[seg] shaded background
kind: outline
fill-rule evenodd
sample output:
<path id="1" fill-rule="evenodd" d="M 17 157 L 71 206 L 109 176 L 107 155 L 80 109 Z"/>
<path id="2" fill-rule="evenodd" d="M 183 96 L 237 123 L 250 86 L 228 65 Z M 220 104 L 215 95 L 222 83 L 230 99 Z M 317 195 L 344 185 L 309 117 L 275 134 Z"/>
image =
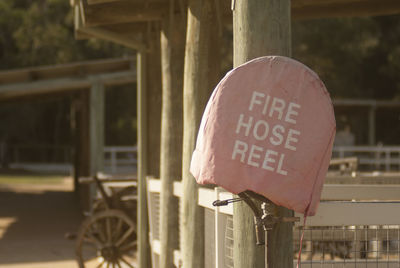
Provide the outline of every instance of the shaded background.
<path id="1" fill-rule="evenodd" d="M 303 62 L 318 73 L 334 99 L 347 98 L 398 100 L 400 96 L 400 15 L 378 17 L 325 19 L 305 21 L 293 21 L 292 28 L 293 58 Z M 74 36 L 72 11 L 67 0 L 1 0 L 0 5 L 0 69 L 5 70 L 32 66 L 49 65 L 96 59 L 130 56 L 136 55 L 133 51 L 108 42 L 97 40 L 75 40 Z M 11 147 L 15 145 L 48 145 L 71 146 L 70 119 L 70 99 L 52 97 L 47 99 L 14 101 L 0 104 L 0 141 Z M 114 90 L 108 87 L 106 98 L 106 145 L 136 145 L 136 93 L 135 86 L 129 85 Z M 391 108 L 377 110 L 377 126 L 376 141 L 385 144 L 399 144 L 398 139 L 400 132 L 400 109 Z M 368 144 L 366 111 L 360 108 L 341 108 L 336 110 L 338 129 L 349 122 L 356 137 L 356 144 Z M 224 73 L 232 67 L 232 30 L 225 29 L 222 68 Z"/>

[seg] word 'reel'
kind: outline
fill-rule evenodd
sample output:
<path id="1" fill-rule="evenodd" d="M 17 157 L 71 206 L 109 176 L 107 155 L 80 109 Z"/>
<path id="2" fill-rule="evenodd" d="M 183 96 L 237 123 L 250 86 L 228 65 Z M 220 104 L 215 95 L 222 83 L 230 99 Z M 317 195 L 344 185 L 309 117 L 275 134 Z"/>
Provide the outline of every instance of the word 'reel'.
<path id="1" fill-rule="evenodd" d="M 235 132 L 237 135 L 241 134 L 247 137 L 251 137 L 258 141 L 265 142 L 266 145 L 270 144 L 276 147 L 280 146 L 287 150 L 295 151 L 301 132 L 291 127 L 295 127 L 297 123 L 297 117 L 301 108 L 299 104 L 292 102 L 286 103 L 286 101 L 280 98 L 270 96 L 255 90 L 252 95 L 248 109 L 248 114 L 240 113 Z M 249 144 L 241 140 L 235 140 L 232 156 L 232 160 L 238 159 L 242 162 L 254 167 L 261 168 L 286 176 L 287 172 L 284 168 L 284 164 L 285 154 L 253 144 Z M 260 119 L 256 119 L 250 113 L 264 114 L 266 119 L 270 118 L 277 119 L 283 123 L 271 125 L 267 120 Z"/>

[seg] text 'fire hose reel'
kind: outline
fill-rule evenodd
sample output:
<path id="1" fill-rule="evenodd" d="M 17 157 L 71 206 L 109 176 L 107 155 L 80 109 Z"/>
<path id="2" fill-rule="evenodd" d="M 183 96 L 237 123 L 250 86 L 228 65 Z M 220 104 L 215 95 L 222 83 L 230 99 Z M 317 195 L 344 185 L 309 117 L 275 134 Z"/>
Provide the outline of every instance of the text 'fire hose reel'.
<path id="1" fill-rule="evenodd" d="M 218 84 L 210 97 L 203 114 L 197 138 L 196 147 L 192 155 L 190 171 L 199 184 L 208 185 L 216 185 L 238 196 L 238 198 L 212 202 L 214 206 L 226 205 L 233 202 L 244 201 L 253 210 L 257 244 L 265 245 L 265 231 L 273 230 L 279 232 L 285 228 L 279 228 L 280 223 L 292 224 L 301 219 L 278 214 L 278 207 L 284 207 L 304 215 L 304 226 L 307 216 L 314 216 L 317 211 L 326 174 L 329 166 L 336 129 L 336 125 L 333 107 L 328 91 L 316 73 L 298 61 L 283 56 L 265 56 L 247 62 L 230 71 Z M 244 228 L 247 217 L 234 213 L 233 220 L 238 224 L 235 228 Z M 267 248 L 273 248 L 277 246 L 272 243 Z M 241 208 L 238 213 L 244 212 Z"/>

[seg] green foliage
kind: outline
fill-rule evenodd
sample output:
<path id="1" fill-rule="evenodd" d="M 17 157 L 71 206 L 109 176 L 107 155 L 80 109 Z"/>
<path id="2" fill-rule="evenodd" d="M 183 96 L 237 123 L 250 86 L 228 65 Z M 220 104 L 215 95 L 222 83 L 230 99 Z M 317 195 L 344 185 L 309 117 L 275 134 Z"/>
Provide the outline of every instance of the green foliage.
<path id="1" fill-rule="evenodd" d="M 94 39 L 86 40 L 75 40 L 74 35 L 74 30 L 72 9 L 67 0 L 0 0 L 0 69 L 6 70 L 31 66 L 49 65 L 73 62 L 85 60 L 119 57 L 133 53 L 132 51 L 112 43 Z M 6 140 L 10 143 L 46 144 L 67 144 L 71 143 L 69 116 L 70 99 L 60 98 L 2 104 L 0 108 L 0 141 Z M 127 127 L 125 123 L 117 125 L 106 123 L 112 126 L 112 132 L 106 136 L 110 144 L 123 144 L 122 138 L 117 138 L 116 142 L 112 138 L 121 136 L 120 132 L 125 131 L 125 141 L 135 145 L 136 139 L 136 127 Z M 122 106 L 118 98 L 113 98 L 113 103 L 108 102 L 108 109 L 118 121 L 132 121 L 136 104 L 134 99 L 130 106 Z M 123 100 L 129 97 L 118 94 L 119 98 Z"/>
<path id="2" fill-rule="evenodd" d="M 293 51 L 294 57 L 303 62 L 317 72 L 326 85 L 328 90 L 333 98 L 385 99 L 383 100 L 400 99 L 400 15 L 388 16 L 365 18 L 347 18 L 329 19 L 295 22 L 293 26 Z M 368 144 L 368 125 L 367 118 L 368 110 L 364 108 L 342 108 L 336 108 L 337 128 L 341 129 L 344 124 L 350 124 L 356 136 L 356 144 Z M 398 136 L 400 132 L 399 118 L 399 108 L 388 108 L 376 110 L 376 139 L 386 144 L 399 144 Z"/>
<path id="3" fill-rule="evenodd" d="M 318 73 L 326 85 L 333 98 L 400 99 L 400 15 L 383 17 L 326 19 L 305 21 L 294 21 L 292 29 L 293 45 L 293 57 L 303 62 Z M 68 0 L 0 0 L 0 69 L 6 70 L 31 66 L 56 64 L 95 59 L 117 57 L 134 52 L 109 42 L 97 40 L 76 40 L 74 36 L 73 15 Z M 15 143 L 55 143 L 68 144 L 71 138 L 69 131 L 69 99 L 51 99 L 38 102 L 9 103 L 0 105 L 0 140 L 7 139 Z M 136 140 L 136 94 L 132 85 L 113 90 L 107 90 L 106 105 L 106 145 L 134 144 Z M 225 71 L 232 66 L 232 29 L 228 27 L 224 34 L 222 67 Z M 378 121 L 379 128 L 378 137 L 396 144 L 396 131 L 385 131 L 394 124 L 383 125 L 383 121 Z M 365 115 L 365 111 L 359 111 L 357 118 Z M 398 120 L 398 115 L 392 112 L 393 120 Z M 353 119 L 359 124 L 364 124 L 363 120 Z M 360 137 L 365 131 L 360 127 Z"/>
<path id="4" fill-rule="evenodd" d="M 400 85 L 398 79 L 400 61 L 400 16 L 391 16 L 364 18 L 349 18 L 327 19 L 295 22 L 293 26 L 293 53 L 294 57 L 308 65 L 320 75 L 334 98 L 355 98 L 390 99 L 400 97 Z"/>
<path id="5" fill-rule="evenodd" d="M 109 42 L 105 42 L 98 40 L 75 40 L 72 9 L 69 5 L 69 1 L 63 0 L 41 0 L 29 1 L 2 0 L 0 4 L 0 54 L 1 56 L 0 69 L 5 69 L 18 68 L 28 66 L 47 65 L 71 62 L 83 60 L 116 57 L 132 52 L 127 49 Z"/>

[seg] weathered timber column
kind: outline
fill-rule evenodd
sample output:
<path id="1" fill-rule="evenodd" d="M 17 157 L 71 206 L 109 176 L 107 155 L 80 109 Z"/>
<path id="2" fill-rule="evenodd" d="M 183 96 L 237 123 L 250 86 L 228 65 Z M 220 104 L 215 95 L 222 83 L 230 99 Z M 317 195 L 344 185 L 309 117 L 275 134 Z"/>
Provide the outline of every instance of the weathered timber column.
<path id="1" fill-rule="evenodd" d="M 208 75 L 210 63 L 209 58 L 210 50 L 215 48 L 211 48 L 209 42 L 211 31 L 216 31 L 213 18 L 215 17 L 214 0 L 190 0 L 188 4 L 188 20 L 185 53 L 184 78 L 184 122 L 182 172 L 183 179 L 182 220 L 182 233 L 181 250 L 183 262 L 183 267 L 198 268 L 204 268 L 204 210 L 198 206 L 198 186 L 194 178 L 189 171 L 191 158 L 195 145 L 198 130 L 203 111 L 212 89 L 210 86 L 210 79 Z"/>
<path id="2" fill-rule="evenodd" d="M 140 268 L 150 267 L 151 263 L 150 258 L 149 227 L 148 221 L 146 176 L 147 174 L 147 112 L 146 89 L 146 52 L 140 50 L 137 54 L 137 128 L 138 132 L 137 136 L 138 152 L 138 167 L 137 171 L 138 189 L 137 223 L 138 256 L 138 263 Z"/>
<path id="3" fill-rule="evenodd" d="M 234 65 L 237 66 L 247 61 L 260 56 L 271 55 L 278 55 L 291 56 L 291 29 L 290 0 L 254 0 L 252 1 L 236 1 L 236 5 L 233 12 L 234 44 Z M 239 202 L 234 204 L 234 263 L 235 267 L 248 268 L 265 267 L 264 256 L 264 247 L 257 246 L 255 239 L 253 213 L 244 202 Z M 267 259 L 269 268 L 284 268 L 293 267 L 292 236 L 292 224 L 282 223 L 275 226 L 273 231 L 268 232 L 267 243 L 268 254 Z M 292 215 L 291 211 L 284 208 L 278 207 L 278 214 L 282 216 L 287 215 Z"/>
<path id="4" fill-rule="evenodd" d="M 138 263 L 140 268 L 151 268 L 151 256 L 149 234 L 149 225 L 147 205 L 147 197 L 146 176 L 159 176 L 160 156 L 160 142 L 161 92 L 161 73 L 160 42 L 159 29 L 149 33 L 147 45 L 151 48 L 149 51 L 139 51 L 137 60 L 138 78 L 137 84 L 138 88 L 137 106 L 138 110 L 138 212 Z"/>
<path id="5" fill-rule="evenodd" d="M 161 34 L 161 56 L 162 78 L 162 100 L 160 166 L 161 194 L 160 199 L 160 241 L 161 245 L 160 260 L 160 268 L 174 268 L 174 250 L 179 248 L 179 236 L 178 228 L 179 220 L 179 209 L 178 200 L 173 194 L 173 182 L 181 179 L 182 169 L 182 146 L 183 94 L 183 71 L 185 44 L 186 28 L 186 18 L 170 15 L 170 17 L 163 20 Z M 183 25 L 181 21 L 185 22 Z"/>
<path id="6" fill-rule="evenodd" d="M 92 176 L 100 171 L 104 171 L 104 134 L 105 112 L 105 90 L 104 86 L 100 81 L 94 80 L 90 89 L 90 124 L 89 122 L 90 128 L 90 172 Z"/>
<path id="7" fill-rule="evenodd" d="M 148 129 L 147 136 L 148 134 L 148 175 L 159 178 L 160 162 L 160 150 L 161 128 L 161 113 L 162 93 L 161 70 L 161 55 L 160 32 L 160 28 L 158 23 L 149 35 L 148 40 L 150 51 L 148 52 L 146 77 L 147 81 L 146 85 L 147 95 L 146 93 L 147 103 L 147 107 L 148 121 L 147 125 Z"/>

